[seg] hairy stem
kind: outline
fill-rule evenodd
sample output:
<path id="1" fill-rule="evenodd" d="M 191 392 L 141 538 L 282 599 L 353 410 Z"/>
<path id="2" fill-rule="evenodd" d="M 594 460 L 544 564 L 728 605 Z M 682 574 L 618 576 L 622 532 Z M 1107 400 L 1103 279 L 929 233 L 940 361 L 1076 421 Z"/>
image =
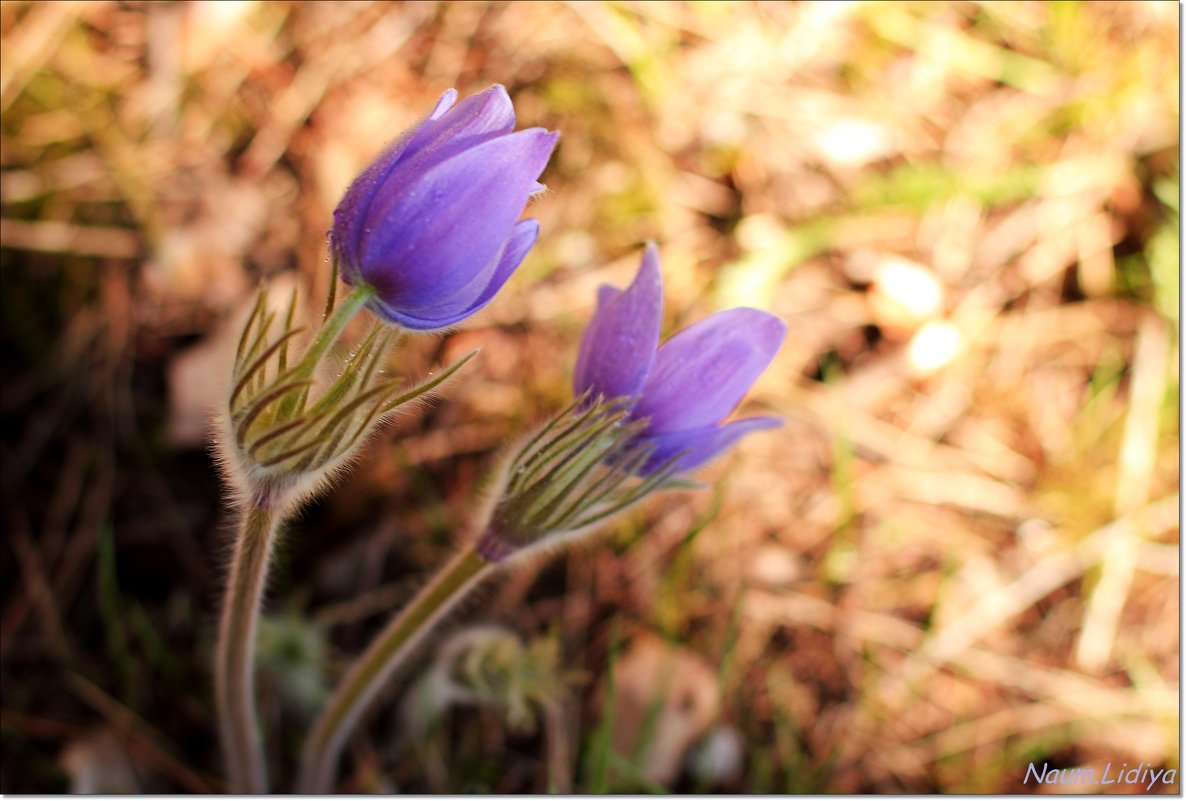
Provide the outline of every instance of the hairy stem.
<path id="1" fill-rule="evenodd" d="M 543 716 L 548 776 L 547 793 L 552 794 L 572 795 L 572 773 L 570 747 L 563 702 L 556 699 L 550 699 L 540 702 Z"/>
<path id="2" fill-rule="evenodd" d="M 229 792 L 239 794 L 256 794 L 268 792 L 262 740 L 256 717 L 254 690 L 254 651 L 256 631 L 278 519 L 272 502 L 256 502 L 244 508 L 233 557 L 220 626 L 215 666 L 216 698 L 222 744 L 227 768 Z"/>
<path id="3" fill-rule="evenodd" d="M 311 377 L 324 354 L 336 341 L 349 323 L 375 293 L 374 288 L 364 283 L 353 289 L 327 318 L 319 329 L 299 362 L 293 369 L 293 375 L 303 380 Z M 280 408 L 280 417 L 285 418 L 290 417 L 299 406 L 303 408 L 305 392 L 286 398 Z"/>
<path id="4" fill-rule="evenodd" d="M 494 569 L 477 554 L 471 542 L 458 552 L 395 618 L 391 621 L 350 669 L 314 725 L 305 746 L 298 792 L 324 795 L 331 790 L 340 756 L 347 738 L 369 705 L 389 679 L 434 627 L 478 584 Z"/>
<path id="5" fill-rule="evenodd" d="M 364 284 L 355 287 L 352 291 L 325 321 L 302 358 L 301 369 L 310 374 L 326 350 L 333 344 L 349 322 L 375 293 L 374 288 Z"/>

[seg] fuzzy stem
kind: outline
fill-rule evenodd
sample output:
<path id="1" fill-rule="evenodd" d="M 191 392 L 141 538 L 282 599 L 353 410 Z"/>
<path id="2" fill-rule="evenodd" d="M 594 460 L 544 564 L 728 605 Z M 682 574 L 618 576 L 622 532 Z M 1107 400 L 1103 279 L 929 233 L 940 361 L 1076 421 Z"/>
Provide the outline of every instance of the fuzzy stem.
<path id="1" fill-rule="evenodd" d="M 326 320 L 309 346 L 303 357 L 298 369 L 305 375 L 309 375 L 325 352 L 337 339 L 348 323 L 375 293 L 374 288 L 365 284 L 354 287 L 351 292 Z"/>
<path id="2" fill-rule="evenodd" d="M 298 364 L 294 366 L 291 376 L 300 379 L 307 379 L 311 377 L 324 354 L 336 341 L 348 324 L 375 293 L 374 288 L 364 283 L 355 287 L 337 308 L 327 318 L 317 332 Z M 288 419 L 298 408 L 303 408 L 307 390 L 284 399 L 279 409 L 279 419 Z"/>
<path id="3" fill-rule="evenodd" d="M 471 542 L 457 553 L 375 639 L 367 650 L 352 666 L 314 725 L 307 740 L 302 760 L 298 793 L 324 794 L 330 792 L 339 759 L 347 738 L 366 709 L 396 670 L 425 638 L 461 600 L 495 568 L 482 559 Z"/>
<path id="4" fill-rule="evenodd" d="M 548 779 L 547 792 L 551 794 L 572 795 L 572 777 L 571 758 L 569 750 L 569 733 L 567 729 L 562 702 L 554 698 L 541 701 L 544 726 L 544 733 Z"/>
<path id="5" fill-rule="evenodd" d="M 222 743 L 227 768 L 229 792 L 239 794 L 256 794 L 268 792 L 262 740 L 256 717 L 254 691 L 254 651 L 256 631 L 278 519 L 273 504 L 265 500 L 253 503 L 243 509 L 239 533 L 236 542 L 220 626 L 215 667 L 216 697 Z"/>

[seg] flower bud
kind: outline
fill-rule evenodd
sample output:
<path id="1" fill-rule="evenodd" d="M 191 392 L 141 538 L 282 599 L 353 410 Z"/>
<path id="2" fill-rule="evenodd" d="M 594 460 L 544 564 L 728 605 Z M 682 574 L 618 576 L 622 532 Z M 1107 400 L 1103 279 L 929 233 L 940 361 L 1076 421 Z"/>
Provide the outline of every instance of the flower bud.
<path id="1" fill-rule="evenodd" d="M 646 421 L 635 440 L 650 445 L 650 454 L 639 470 L 645 476 L 676 458 L 677 473 L 691 470 L 720 454 L 749 432 L 781 425 L 777 418 L 761 417 L 723 423 L 772 360 L 786 334 L 786 325 L 775 316 L 752 308 L 737 308 L 720 312 L 680 332 L 658 348 L 663 306 L 662 284 L 656 247 L 649 245 L 636 278 L 626 290 L 601 286 L 596 312 L 582 340 L 574 376 L 574 393 L 628 400 L 629 418 Z"/>
<path id="2" fill-rule="evenodd" d="M 455 89 L 444 93 L 429 116 L 390 147 L 355 180 L 334 213 L 330 244 L 347 284 L 369 286 L 375 292 L 368 305 L 381 318 L 410 330 L 429 331 L 449 327 L 484 307 L 517 268 L 538 237 L 538 222 L 518 219 L 529 197 L 544 188 L 537 182 L 559 135 L 537 127 L 516 132 L 514 109 L 504 87 L 496 85 L 453 106 L 457 96 Z"/>
<path id="3" fill-rule="evenodd" d="M 476 547 L 486 561 L 497 563 L 544 546 L 557 545 L 600 524 L 657 490 L 681 485 L 676 477 L 722 453 L 746 433 L 781 424 L 776 418 L 752 418 L 731 423 L 722 423 L 777 353 L 787 327 L 777 317 L 754 309 L 740 308 L 721 312 L 683 331 L 658 348 L 663 300 L 657 250 L 649 245 L 636 279 L 626 291 L 602 286 L 597 311 L 582 340 L 574 378 L 576 401 L 513 453 L 501 476 L 496 503 Z"/>

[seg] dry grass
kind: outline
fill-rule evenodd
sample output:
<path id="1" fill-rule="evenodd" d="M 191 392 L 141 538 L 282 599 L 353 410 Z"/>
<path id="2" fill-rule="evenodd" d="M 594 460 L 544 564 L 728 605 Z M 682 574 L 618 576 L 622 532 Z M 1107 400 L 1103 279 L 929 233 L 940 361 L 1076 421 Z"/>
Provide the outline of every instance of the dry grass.
<path id="1" fill-rule="evenodd" d="M 358 168 L 452 85 L 468 94 L 496 81 L 508 85 L 522 124 L 561 129 L 564 139 L 545 177 L 551 191 L 531 208 L 545 235 L 506 292 L 461 333 L 409 347 L 397 367 L 413 376 L 481 344 L 482 362 L 433 411 L 402 421 L 353 478 L 292 528 L 272 596 L 281 616 L 263 658 L 273 760 L 287 767 L 324 681 L 445 552 L 496 448 L 565 402 L 576 343 L 600 282 L 625 283 L 647 238 L 662 243 L 670 331 L 726 306 L 759 305 L 789 321 L 789 340 L 747 405 L 786 417 L 783 430 L 751 439 L 701 476 L 709 488 L 658 499 L 598 546 L 511 579 L 468 614 L 559 646 L 568 686 L 535 729 L 508 727 L 496 704 L 444 714 L 424 748 L 402 747 L 388 708 L 356 743 L 344 790 L 678 789 L 759 792 L 1021 792 L 1028 763 L 1101 769 L 1107 763 L 1179 768 L 1178 6 L 1170 3 L 7 3 L 0 5 L 3 328 L 2 791 L 53 791 L 99 782 L 110 788 L 187 791 L 219 788 L 207 662 L 226 536 L 217 481 L 201 438 L 209 350 L 199 344 L 242 304 L 261 277 L 291 274 L 317 299 L 326 289 L 324 234 L 332 207 Z M 661 669 L 670 663 L 706 702 L 685 716 Z M 628 727 L 616 699 L 657 699 Z M 643 653 L 654 641 L 681 644 L 667 658 Z"/>

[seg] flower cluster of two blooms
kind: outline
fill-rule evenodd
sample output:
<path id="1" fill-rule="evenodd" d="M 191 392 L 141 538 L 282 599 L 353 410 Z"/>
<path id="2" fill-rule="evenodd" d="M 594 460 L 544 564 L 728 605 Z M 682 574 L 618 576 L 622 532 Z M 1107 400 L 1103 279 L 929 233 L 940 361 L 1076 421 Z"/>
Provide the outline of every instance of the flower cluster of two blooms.
<path id="1" fill-rule="evenodd" d="M 504 88 L 496 85 L 457 104 L 457 92 L 446 91 L 428 117 L 388 148 L 355 180 L 334 213 L 330 244 L 346 284 L 372 289 L 366 304 L 376 316 L 402 329 L 432 331 L 450 328 L 488 304 L 517 268 L 539 236 L 538 221 L 520 218 L 529 199 L 545 189 L 538 181 L 557 142 L 558 134 L 537 128 L 515 131 L 515 111 Z M 781 320 L 763 311 L 742 307 L 718 313 L 659 343 L 663 314 L 663 290 L 657 248 L 649 245 L 636 278 L 625 291 L 602 285 L 595 314 L 580 343 L 573 384 L 577 410 L 604 403 L 633 449 L 629 459 L 621 448 L 607 449 L 603 461 L 628 466 L 628 473 L 643 479 L 660 471 L 670 477 L 693 469 L 723 452 L 747 432 L 779 425 L 777 418 L 761 417 L 723 423 L 776 354 L 787 329 Z"/>

